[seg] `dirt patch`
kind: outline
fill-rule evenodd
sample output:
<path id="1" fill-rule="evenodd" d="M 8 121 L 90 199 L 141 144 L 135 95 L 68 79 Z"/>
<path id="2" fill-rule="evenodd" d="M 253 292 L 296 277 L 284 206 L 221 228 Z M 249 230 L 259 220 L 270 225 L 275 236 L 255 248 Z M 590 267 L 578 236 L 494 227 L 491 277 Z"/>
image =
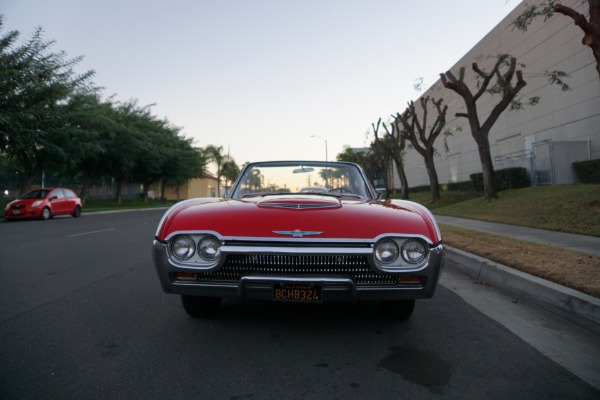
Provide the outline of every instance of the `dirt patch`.
<path id="1" fill-rule="evenodd" d="M 600 257 L 562 249 L 551 246 L 536 244 L 495 235 L 478 232 L 442 225 L 441 229 L 444 242 L 450 246 L 469 252 L 530 274 L 596 297 L 600 299 Z"/>

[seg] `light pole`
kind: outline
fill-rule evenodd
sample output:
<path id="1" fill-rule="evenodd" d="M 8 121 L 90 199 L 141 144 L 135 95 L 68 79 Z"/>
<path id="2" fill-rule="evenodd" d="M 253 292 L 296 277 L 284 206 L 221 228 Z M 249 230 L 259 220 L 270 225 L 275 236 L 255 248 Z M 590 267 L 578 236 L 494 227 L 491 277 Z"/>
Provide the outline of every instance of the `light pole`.
<path id="1" fill-rule="evenodd" d="M 311 137 L 315 138 L 319 138 L 323 140 L 324 140 L 325 144 L 325 154 L 326 156 L 325 161 L 328 161 L 328 155 L 327 140 L 325 138 L 315 135 L 311 135 Z"/>

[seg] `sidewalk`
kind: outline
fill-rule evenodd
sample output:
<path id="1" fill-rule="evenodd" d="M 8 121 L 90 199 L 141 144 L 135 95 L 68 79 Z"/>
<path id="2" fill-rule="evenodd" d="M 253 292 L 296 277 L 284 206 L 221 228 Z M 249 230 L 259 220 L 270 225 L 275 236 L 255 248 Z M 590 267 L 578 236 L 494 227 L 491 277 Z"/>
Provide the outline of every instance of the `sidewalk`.
<path id="1" fill-rule="evenodd" d="M 446 245 L 446 266 L 460 271 L 482 282 L 506 291 L 550 311 L 555 314 L 600 335 L 600 299 L 516 270 L 503 265 Z M 571 250 L 600 256 L 600 238 L 522 227 L 512 225 L 435 215 L 438 223 L 463 227 L 468 229 L 506 236 L 526 241 L 560 247 Z"/>
<path id="2" fill-rule="evenodd" d="M 507 236 L 526 241 L 560 247 L 570 250 L 588 253 L 593 255 L 600 256 L 600 237 L 594 237 L 568 233 L 564 233 L 532 228 L 515 226 L 515 225 L 496 223 L 436 215 L 438 223 L 458 226 L 469 229 L 500 235 Z"/>

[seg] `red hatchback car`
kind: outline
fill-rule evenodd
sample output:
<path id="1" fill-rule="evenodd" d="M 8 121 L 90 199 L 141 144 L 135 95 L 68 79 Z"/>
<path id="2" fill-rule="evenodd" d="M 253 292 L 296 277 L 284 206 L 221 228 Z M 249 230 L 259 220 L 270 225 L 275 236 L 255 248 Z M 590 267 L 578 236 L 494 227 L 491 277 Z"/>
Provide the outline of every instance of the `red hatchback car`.
<path id="1" fill-rule="evenodd" d="M 45 220 L 51 219 L 54 215 L 71 215 L 78 218 L 81 214 L 82 206 L 81 200 L 71 189 L 63 188 L 45 188 L 30 191 L 23 195 L 18 199 L 11 202 L 5 207 L 5 218 L 11 220 L 15 219 L 38 218 Z"/>

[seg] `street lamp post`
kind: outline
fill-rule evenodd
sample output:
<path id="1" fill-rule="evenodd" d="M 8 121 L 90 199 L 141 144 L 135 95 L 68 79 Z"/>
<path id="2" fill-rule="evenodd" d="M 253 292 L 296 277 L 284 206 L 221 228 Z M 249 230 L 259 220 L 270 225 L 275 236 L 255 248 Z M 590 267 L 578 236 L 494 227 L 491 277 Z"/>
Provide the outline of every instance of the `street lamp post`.
<path id="1" fill-rule="evenodd" d="M 319 138 L 323 140 L 325 143 L 325 154 L 326 156 L 325 161 L 328 161 L 328 151 L 327 140 L 325 138 L 315 135 L 311 135 L 311 137 L 315 138 Z"/>

